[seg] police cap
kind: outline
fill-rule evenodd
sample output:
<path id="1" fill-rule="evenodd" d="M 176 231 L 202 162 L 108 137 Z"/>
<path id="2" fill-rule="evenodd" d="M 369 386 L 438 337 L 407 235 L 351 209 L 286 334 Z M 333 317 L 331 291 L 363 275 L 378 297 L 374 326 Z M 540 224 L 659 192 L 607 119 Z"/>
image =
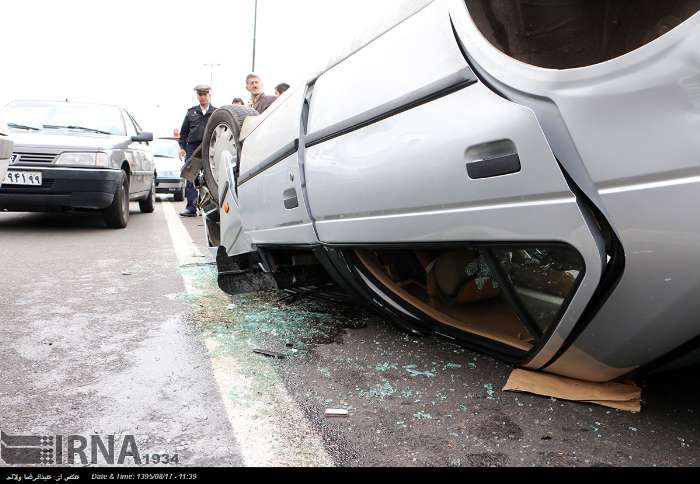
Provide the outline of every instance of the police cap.
<path id="1" fill-rule="evenodd" d="M 193 89 L 198 93 L 204 93 L 208 94 L 211 92 L 211 88 L 209 85 L 201 84 L 202 85 L 198 85 Z"/>

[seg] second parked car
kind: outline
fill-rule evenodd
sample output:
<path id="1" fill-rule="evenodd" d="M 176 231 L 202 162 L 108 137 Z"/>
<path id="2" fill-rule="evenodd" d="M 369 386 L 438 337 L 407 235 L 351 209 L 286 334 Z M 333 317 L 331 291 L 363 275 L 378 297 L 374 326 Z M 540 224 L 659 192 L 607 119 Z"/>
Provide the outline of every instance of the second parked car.
<path id="1" fill-rule="evenodd" d="M 183 201 L 185 196 L 185 187 L 186 181 L 180 177 L 183 161 L 179 156 L 180 147 L 178 143 L 175 139 L 165 138 L 159 138 L 153 142 L 152 147 L 157 175 L 156 182 L 156 192 L 160 194 L 172 194 L 175 201 Z"/>
<path id="2" fill-rule="evenodd" d="M 155 208 L 155 167 L 149 143 L 154 140 L 152 133 L 144 132 L 130 114 L 122 108 L 109 105 L 43 101 L 16 101 L 6 106 L 3 114 L 15 143 L 10 168 L 0 190 L 0 210 L 13 211 L 55 211 L 74 210 L 101 211 L 108 227 L 125 228 L 128 222 L 130 201 L 138 201 L 142 213 L 152 213 Z"/>

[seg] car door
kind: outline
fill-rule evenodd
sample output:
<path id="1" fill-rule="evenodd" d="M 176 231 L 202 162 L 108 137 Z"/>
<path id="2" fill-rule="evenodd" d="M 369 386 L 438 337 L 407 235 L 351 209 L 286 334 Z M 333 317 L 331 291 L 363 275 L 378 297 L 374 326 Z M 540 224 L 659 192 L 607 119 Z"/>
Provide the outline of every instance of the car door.
<path id="1" fill-rule="evenodd" d="M 540 353 L 553 354 L 579 318 L 600 281 L 605 262 L 604 243 L 590 213 L 571 190 L 545 138 L 535 114 L 530 109 L 502 98 L 476 79 L 455 39 L 445 2 L 431 4 L 316 79 L 310 105 L 304 156 L 304 172 L 311 215 L 321 243 L 331 246 L 350 247 L 469 243 L 474 244 L 530 244 L 557 242 L 574 247 L 584 262 L 585 273 L 566 311 Z"/>
<path id="2" fill-rule="evenodd" d="M 132 184 L 129 191 L 133 194 L 142 194 L 150 189 L 152 176 L 154 172 L 153 163 L 153 158 L 149 148 L 149 144 L 145 142 L 134 142 L 129 145 L 129 151 L 131 152 L 133 164 L 131 167 L 132 173 Z M 125 110 L 126 120 L 128 127 L 133 128 L 133 132 L 137 135 L 143 131 L 133 117 Z"/>
<path id="3" fill-rule="evenodd" d="M 264 114 L 264 118 L 244 140 L 238 189 L 243 227 L 254 245 L 300 245 L 317 243 L 304 195 L 298 150 L 301 124 L 301 116 L 306 94 L 305 85 L 300 85 L 279 98 Z"/>

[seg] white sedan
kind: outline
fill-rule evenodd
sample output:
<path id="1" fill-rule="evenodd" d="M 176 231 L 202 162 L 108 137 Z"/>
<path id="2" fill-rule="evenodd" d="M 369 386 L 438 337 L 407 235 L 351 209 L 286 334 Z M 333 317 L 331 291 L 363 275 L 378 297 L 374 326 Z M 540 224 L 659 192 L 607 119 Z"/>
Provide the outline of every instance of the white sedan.
<path id="1" fill-rule="evenodd" d="M 175 201 L 183 201 L 185 196 L 185 187 L 186 181 L 180 177 L 180 173 L 183 163 L 179 156 L 180 147 L 176 140 L 168 138 L 161 138 L 156 140 L 152 144 L 152 148 L 156 170 L 156 192 L 160 194 L 172 194 Z"/>

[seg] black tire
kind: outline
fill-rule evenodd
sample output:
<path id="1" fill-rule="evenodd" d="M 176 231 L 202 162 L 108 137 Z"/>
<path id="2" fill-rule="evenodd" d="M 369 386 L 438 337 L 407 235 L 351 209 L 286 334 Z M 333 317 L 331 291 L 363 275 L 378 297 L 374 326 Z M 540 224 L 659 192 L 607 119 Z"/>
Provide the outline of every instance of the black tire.
<path id="1" fill-rule="evenodd" d="M 122 229 L 126 227 L 128 223 L 129 211 L 129 177 L 127 173 L 122 170 L 122 176 L 111 205 L 103 210 L 103 218 L 106 224 L 109 228 Z"/>
<path id="2" fill-rule="evenodd" d="M 178 191 L 174 193 L 174 201 L 179 202 L 180 202 L 184 201 L 185 197 L 185 187 L 183 184 L 183 187 L 178 190 Z"/>
<path id="3" fill-rule="evenodd" d="M 215 129 L 221 125 L 225 125 L 233 134 L 237 150 L 236 156 L 239 157 L 241 148 L 239 139 L 241 130 L 243 123 L 248 116 L 257 116 L 258 112 L 252 108 L 243 106 L 235 106 L 229 105 L 218 109 L 211 117 L 205 129 L 202 146 L 202 157 L 203 171 L 206 185 L 214 199 L 218 199 L 219 189 L 215 173 L 212 173 L 209 154 L 210 145 Z"/>
<path id="4" fill-rule="evenodd" d="M 155 176 L 152 180 L 151 188 L 147 198 L 139 201 L 139 208 L 142 213 L 152 213 L 155 211 L 156 199 Z"/>

